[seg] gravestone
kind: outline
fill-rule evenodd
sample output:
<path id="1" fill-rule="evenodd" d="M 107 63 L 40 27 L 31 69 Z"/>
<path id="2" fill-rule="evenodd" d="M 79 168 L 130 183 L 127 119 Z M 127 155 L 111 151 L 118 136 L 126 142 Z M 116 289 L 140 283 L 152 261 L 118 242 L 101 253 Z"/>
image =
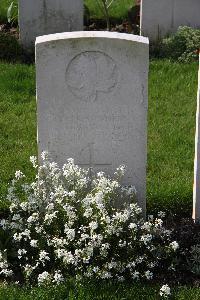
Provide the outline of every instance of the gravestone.
<path id="1" fill-rule="evenodd" d="M 197 99 L 197 103 L 196 122 L 196 127 L 195 146 L 195 151 L 194 170 L 194 177 L 193 196 L 193 218 L 196 222 L 200 222 L 200 66 L 199 69 L 198 84 Z"/>
<path id="2" fill-rule="evenodd" d="M 140 23 L 141 35 L 148 36 L 150 40 L 155 41 L 172 33 L 176 32 L 179 26 L 189 26 L 195 28 L 200 28 L 200 20 L 199 16 L 200 8 L 200 0 L 142 0 L 141 5 L 141 21 Z"/>
<path id="3" fill-rule="evenodd" d="M 69 0 L 19 0 L 19 17 L 20 39 L 22 44 L 24 48 L 29 49 L 34 48 L 35 38 L 42 35 L 71 31 L 83 30 L 83 0 L 77 0 L 73 1 Z"/>
<path id="4" fill-rule="evenodd" d="M 135 185 L 137 192 L 137 200 L 145 212 L 146 174 L 146 161 L 147 151 L 146 147 L 147 137 L 147 97 L 149 52 L 148 39 L 143 37 L 125 34 L 105 32 L 77 32 L 75 33 L 65 33 L 38 37 L 36 41 L 36 65 L 38 120 L 38 140 L 39 154 L 45 149 L 50 153 L 53 159 L 61 165 L 70 157 L 75 158 L 75 163 L 85 168 L 90 168 L 94 172 L 103 171 L 108 174 L 112 175 L 118 166 L 124 164 L 128 167 L 123 183 L 127 185 Z"/>

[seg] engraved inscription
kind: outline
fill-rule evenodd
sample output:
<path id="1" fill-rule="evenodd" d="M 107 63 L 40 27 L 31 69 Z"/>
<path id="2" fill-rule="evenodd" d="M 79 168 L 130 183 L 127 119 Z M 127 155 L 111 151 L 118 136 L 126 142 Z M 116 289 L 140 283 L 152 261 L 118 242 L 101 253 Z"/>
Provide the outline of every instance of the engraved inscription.
<path id="1" fill-rule="evenodd" d="M 99 51 L 86 51 L 74 57 L 70 62 L 67 68 L 66 73 L 66 81 L 69 88 L 74 96 L 85 101 L 92 102 L 96 100 L 99 93 L 108 93 L 113 91 L 119 81 L 119 71 L 114 61 L 111 57 L 106 54 Z"/>

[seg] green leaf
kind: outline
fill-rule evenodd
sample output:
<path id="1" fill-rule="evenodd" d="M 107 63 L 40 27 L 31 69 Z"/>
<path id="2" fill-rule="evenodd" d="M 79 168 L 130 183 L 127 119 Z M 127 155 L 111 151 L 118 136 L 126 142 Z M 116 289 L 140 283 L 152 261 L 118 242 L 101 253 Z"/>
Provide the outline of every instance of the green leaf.
<path id="1" fill-rule="evenodd" d="M 7 10 L 7 18 L 9 23 L 11 23 L 12 19 L 12 12 L 14 4 L 14 2 L 11 2 L 11 3 Z"/>

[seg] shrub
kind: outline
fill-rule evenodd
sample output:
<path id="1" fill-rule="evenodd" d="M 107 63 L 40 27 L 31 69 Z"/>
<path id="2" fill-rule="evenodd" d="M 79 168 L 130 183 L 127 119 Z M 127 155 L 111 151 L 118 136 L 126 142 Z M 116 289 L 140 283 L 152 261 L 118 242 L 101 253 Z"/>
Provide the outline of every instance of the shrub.
<path id="1" fill-rule="evenodd" d="M 131 186 L 127 187 L 121 185 L 120 180 L 124 173 L 124 166 L 119 167 L 115 174 L 115 179 L 112 180 L 102 172 L 90 178 L 91 170 L 84 170 L 75 165 L 73 159 L 69 159 L 67 163 L 60 169 L 57 164 L 48 160 L 47 152 L 42 153 L 43 164 L 39 167 L 35 157 L 31 157 L 32 164 L 37 170 L 36 180 L 28 185 L 21 171 L 17 171 L 8 192 L 8 199 L 11 203 L 10 208 L 11 217 L 7 220 L 1 220 L 2 229 L 9 232 L 16 252 L 15 266 L 10 258 L 9 250 L 1 249 L 0 265 L 2 277 L 12 275 L 12 270 L 17 265 L 26 280 L 31 284 L 59 283 L 74 275 L 78 278 L 87 278 L 102 279 L 113 278 L 121 281 L 125 279 L 140 280 L 150 280 L 161 272 L 166 273 L 173 269 L 173 259 L 178 248 L 177 242 L 170 239 L 170 231 L 165 229 L 161 219 L 151 219 L 146 222 L 142 217 L 141 210 L 135 202 L 135 188 Z"/>
<path id="2" fill-rule="evenodd" d="M 198 60 L 198 55 L 200 47 L 200 31 L 199 29 L 195 29 L 185 26 L 181 27 L 179 27 L 178 31 L 173 35 L 167 38 L 163 39 L 162 43 L 161 44 L 161 56 L 182 62 L 190 62 L 196 60 Z"/>
<path id="3" fill-rule="evenodd" d="M 7 33 L 0 33 L 0 60 L 5 60 L 13 62 L 19 60 L 21 57 L 22 53 L 22 49 L 17 39 L 13 36 Z"/>

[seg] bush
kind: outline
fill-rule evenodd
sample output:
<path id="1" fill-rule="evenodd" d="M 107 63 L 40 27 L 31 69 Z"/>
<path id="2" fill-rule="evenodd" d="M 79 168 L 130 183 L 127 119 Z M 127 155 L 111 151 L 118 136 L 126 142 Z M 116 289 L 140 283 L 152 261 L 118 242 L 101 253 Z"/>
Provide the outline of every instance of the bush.
<path id="1" fill-rule="evenodd" d="M 42 153 L 43 165 L 37 166 L 36 157 L 31 157 L 32 164 L 37 170 L 37 176 L 33 183 L 27 184 L 21 171 L 17 171 L 8 194 L 8 199 L 11 203 L 10 208 L 11 217 L 7 220 L 1 220 L 2 229 L 10 235 L 16 255 L 10 254 L 11 247 L 2 248 L 0 254 L 0 273 L 2 277 L 13 277 L 13 268 L 20 271 L 25 279 L 31 284 L 58 283 L 65 281 L 71 276 L 78 278 L 91 278 L 102 279 L 113 278 L 121 281 L 125 279 L 138 280 L 149 280 L 157 276 L 160 272 L 166 275 L 173 270 L 173 262 L 178 246 L 177 242 L 170 239 L 171 232 L 163 227 L 162 219 L 152 219 L 147 222 L 141 217 L 141 209 L 134 203 L 135 193 L 134 187 L 125 187 L 120 185 L 120 180 L 124 173 L 124 166 L 119 167 L 115 174 L 115 180 L 111 180 L 101 172 L 91 178 L 91 170 L 84 170 L 75 165 L 71 158 L 60 170 L 57 164 L 49 161 L 46 153 Z M 122 203 L 121 208 L 118 203 Z"/>
<path id="2" fill-rule="evenodd" d="M 7 33 L 0 33 L 0 60 L 4 60 L 12 62 L 16 62 L 16 61 L 20 60 L 20 59 L 22 55 L 22 49 L 17 39 L 13 36 Z"/>
<path id="3" fill-rule="evenodd" d="M 199 29 L 195 29 L 185 26 L 181 27 L 179 27 L 178 31 L 173 35 L 170 37 L 163 39 L 162 43 L 161 44 L 161 56 L 164 57 L 179 61 L 180 62 L 189 62 L 193 61 L 198 60 L 199 55 L 200 43 L 200 31 Z"/>

